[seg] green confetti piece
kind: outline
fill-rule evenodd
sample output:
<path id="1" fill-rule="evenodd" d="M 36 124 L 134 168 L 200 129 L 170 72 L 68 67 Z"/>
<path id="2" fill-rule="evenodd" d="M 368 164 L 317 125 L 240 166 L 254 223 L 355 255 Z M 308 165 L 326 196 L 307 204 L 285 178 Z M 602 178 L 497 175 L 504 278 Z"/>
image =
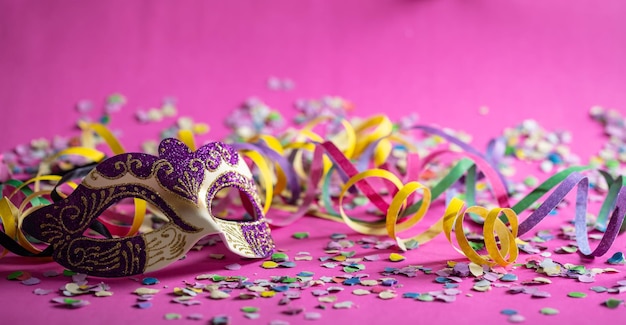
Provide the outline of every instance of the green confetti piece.
<path id="1" fill-rule="evenodd" d="M 432 295 L 428 294 L 422 294 L 418 296 L 417 299 L 418 300 L 426 302 L 430 302 L 434 301 L 435 298 Z"/>
<path id="2" fill-rule="evenodd" d="M 540 309 L 540 313 L 546 315 L 555 315 L 559 313 L 558 309 L 547 307 Z"/>
<path id="3" fill-rule="evenodd" d="M 538 180 L 536 177 L 532 176 L 529 176 L 524 179 L 524 183 L 525 185 L 530 187 L 534 187 L 538 184 Z"/>
<path id="4" fill-rule="evenodd" d="M 63 275 L 66 276 L 72 276 L 76 274 L 76 272 L 69 270 L 67 270 L 67 269 L 63 271 Z"/>
<path id="5" fill-rule="evenodd" d="M 280 281 L 283 283 L 294 283 L 298 281 L 298 278 L 296 277 L 285 277 Z"/>
<path id="6" fill-rule="evenodd" d="M 415 249 L 419 247 L 419 242 L 413 239 L 411 239 L 404 243 L 407 250 L 410 250 Z"/>
<path id="7" fill-rule="evenodd" d="M 110 116 L 108 115 L 104 115 L 99 119 L 100 121 L 100 123 L 105 125 L 109 124 L 110 120 Z"/>
<path id="8" fill-rule="evenodd" d="M 343 251 L 340 253 L 343 257 L 344 256 L 348 258 L 353 257 L 356 253 L 356 251 Z"/>
<path id="9" fill-rule="evenodd" d="M 343 271 L 347 273 L 351 273 L 358 272 L 359 270 L 350 266 L 345 266 L 343 269 Z"/>
<path id="10" fill-rule="evenodd" d="M 10 273 L 7 277 L 8 280 L 16 280 L 18 278 L 23 275 L 23 271 L 17 271 Z"/>
<path id="11" fill-rule="evenodd" d="M 577 247 L 571 246 L 564 246 L 559 248 L 566 253 L 570 253 L 570 254 L 574 253 L 578 250 Z"/>
<path id="12" fill-rule="evenodd" d="M 278 121 L 282 120 L 282 115 L 277 111 L 273 111 L 268 115 L 268 119 L 272 121 Z"/>
<path id="13" fill-rule="evenodd" d="M 365 269 L 365 266 L 362 264 L 355 264 L 351 265 L 348 265 L 343 268 L 344 272 L 348 273 L 352 273 L 360 271 Z"/>
<path id="14" fill-rule="evenodd" d="M 305 239 L 309 237 L 309 233 L 307 232 L 297 232 L 293 234 L 292 237 L 296 239 Z"/>
<path id="15" fill-rule="evenodd" d="M 368 199 L 366 197 L 362 196 L 358 196 L 353 199 L 353 201 L 354 205 L 358 206 L 362 206 L 368 203 Z"/>
<path id="16" fill-rule="evenodd" d="M 588 295 L 586 293 L 580 292 L 570 292 L 569 294 L 568 292 L 568 297 L 577 298 L 584 298 Z"/>
<path id="17" fill-rule="evenodd" d="M 605 164 L 608 169 L 617 169 L 620 165 L 619 161 L 615 159 L 608 159 Z"/>
<path id="18" fill-rule="evenodd" d="M 111 95 L 107 98 L 107 102 L 110 104 L 123 104 L 126 102 L 126 98 L 122 95 L 117 93 Z"/>
<path id="19" fill-rule="evenodd" d="M 278 252 L 271 255 L 271 260 L 275 262 L 281 262 L 288 261 L 289 258 L 288 258 L 287 254 L 280 252 Z"/>
<path id="20" fill-rule="evenodd" d="M 259 308 L 257 307 L 249 306 L 245 306 L 241 308 L 241 311 L 245 313 L 255 313 L 259 311 Z"/>
<path id="21" fill-rule="evenodd" d="M 66 304 L 73 304 L 81 302 L 81 300 L 77 299 L 70 298 L 66 298 L 62 301 Z"/>
<path id="22" fill-rule="evenodd" d="M 480 242 L 474 242 L 470 241 L 469 244 L 475 251 L 478 251 L 484 248 L 484 243 Z"/>
<path id="23" fill-rule="evenodd" d="M 577 265 L 569 268 L 569 270 L 575 272 L 579 274 L 583 274 L 587 273 L 586 267 L 581 265 Z"/>
<path id="24" fill-rule="evenodd" d="M 164 315 L 164 318 L 167 320 L 174 320 L 181 319 L 182 317 L 182 315 L 177 313 L 168 313 Z"/>
<path id="25" fill-rule="evenodd" d="M 623 300 L 615 299 L 616 298 L 611 298 L 607 300 L 604 303 L 605 306 L 611 309 L 614 309 L 621 305 L 623 302 Z"/>
<path id="26" fill-rule="evenodd" d="M 223 281 L 227 278 L 225 276 L 215 275 L 211 277 L 212 281 L 217 282 Z"/>

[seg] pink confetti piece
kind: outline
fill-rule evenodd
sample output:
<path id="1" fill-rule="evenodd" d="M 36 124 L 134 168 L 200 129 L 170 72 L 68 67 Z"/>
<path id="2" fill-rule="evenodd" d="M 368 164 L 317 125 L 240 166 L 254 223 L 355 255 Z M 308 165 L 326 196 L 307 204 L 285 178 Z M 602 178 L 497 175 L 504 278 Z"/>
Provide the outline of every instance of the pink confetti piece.
<path id="1" fill-rule="evenodd" d="M 539 291 L 538 289 L 538 291 L 531 293 L 532 297 L 541 298 L 546 298 L 551 297 L 551 294 L 545 291 Z"/>
<path id="2" fill-rule="evenodd" d="M 439 300 L 443 301 L 447 303 L 451 303 L 455 301 L 456 301 L 456 296 L 453 296 L 441 294 L 434 297 L 438 300 Z"/>
<path id="3" fill-rule="evenodd" d="M 369 261 L 376 261 L 380 260 L 380 256 L 377 254 L 373 254 L 375 255 L 370 255 L 364 256 L 364 260 Z"/>
<path id="4" fill-rule="evenodd" d="M 225 266 L 225 269 L 233 271 L 238 270 L 240 270 L 242 266 L 239 264 L 235 263 L 233 264 L 232 264 Z"/>
<path id="5" fill-rule="evenodd" d="M 244 313 L 244 317 L 249 318 L 247 319 L 255 320 L 259 318 L 260 318 L 261 315 L 258 313 Z"/>
<path id="6" fill-rule="evenodd" d="M 280 320 L 273 320 L 269 322 L 269 325 L 289 325 L 290 323 L 286 321 Z"/>
<path id="7" fill-rule="evenodd" d="M 87 284 L 87 276 L 86 274 L 82 274 L 79 273 L 72 275 L 72 282 L 73 282 L 79 285 L 83 285 Z"/>
<path id="8" fill-rule="evenodd" d="M 451 296 L 458 295 L 462 292 L 460 290 L 453 288 L 448 288 L 450 289 L 446 289 L 442 292 L 446 295 Z"/>
<path id="9" fill-rule="evenodd" d="M 146 301 L 143 301 L 136 303 L 136 307 L 138 307 L 140 309 L 147 309 L 151 307 L 152 307 L 152 302 Z"/>
<path id="10" fill-rule="evenodd" d="M 351 301 L 344 301 L 342 302 L 334 303 L 333 308 L 338 309 L 348 309 L 350 308 L 355 304 Z"/>
<path id="11" fill-rule="evenodd" d="M 204 317 L 204 315 L 199 313 L 192 313 L 194 314 L 189 314 L 187 317 L 187 319 L 194 320 L 202 320 Z"/>
<path id="12" fill-rule="evenodd" d="M 41 280 L 37 278 L 33 277 L 26 279 L 21 282 L 23 284 L 28 286 L 35 285 L 41 283 Z"/>
<path id="13" fill-rule="evenodd" d="M 49 270 L 44 272 L 43 271 L 43 276 L 46 277 L 55 277 L 61 274 L 62 273 L 56 270 Z"/>
<path id="14" fill-rule="evenodd" d="M 321 318 L 321 314 L 317 312 L 307 312 L 306 314 L 305 312 L 304 318 L 307 320 L 317 320 Z"/>
<path id="15" fill-rule="evenodd" d="M 36 295 L 45 295 L 49 294 L 53 292 L 53 290 L 50 290 L 39 288 L 35 289 L 34 288 L 33 293 Z"/>
<path id="16" fill-rule="evenodd" d="M 326 290 L 325 290 L 317 289 L 319 290 L 314 290 L 312 291 L 312 295 L 317 296 L 322 296 L 327 295 L 330 293 Z"/>

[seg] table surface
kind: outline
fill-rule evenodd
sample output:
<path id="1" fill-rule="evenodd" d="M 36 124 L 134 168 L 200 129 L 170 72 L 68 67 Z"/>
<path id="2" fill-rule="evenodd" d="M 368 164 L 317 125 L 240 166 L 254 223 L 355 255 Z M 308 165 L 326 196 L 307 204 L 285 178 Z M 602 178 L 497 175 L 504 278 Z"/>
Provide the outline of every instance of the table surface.
<path id="1" fill-rule="evenodd" d="M 76 122 L 82 116 L 73 106 L 80 100 L 92 100 L 95 107 L 88 115 L 95 120 L 102 115 L 104 98 L 116 91 L 125 95 L 128 102 L 122 110 L 111 114 L 110 127 L 118 132 L 127 150 L 139 150 L 142 141 L 158 139 L 160 131 L 176 123 L 176 117 L 140 125 L 135 118 L 137 111 L 159 106 L 163 97 L 175 96 L 179 115 L 210 124 L 212 131 L 198 140 L 222 139 L 228 132 L 222 121 L 245 100 L 255 95 L 289 119 L 295 115 L 294 104 L 298 99 L 340 95 L 354 103 L 354 117 L 383 113 L 395 120 L 415 112 L 420 122 L 464 131 L 473 137 L 472 144 L 483 151 L 488 140 L 530 117 L 549 130 L 570 130 L 573 135 L 572 150 L 586 162 L 606 143 L 601 126 L 589 119 L 588 111 L 594 104 L 624 112 L 626 105 L 626 26 L 623 18 L 626 8 L 624 1 L 555 0 L 535 2 L 521 1 L 372 0 L 320 1 L 189 1 L 182 5 L 164 1 L 83 1 L 31 2 L 0 0 L 0 100 L 3 124 L 0 151 L 6 151 L 37 138 L 77 135 Z M 90 283 L 109 283 L 113 297 L 82 297 L 92 304 L 72 311 L 49 302 L 70 279 L 63 276 L 44 278 L 41 272 L 58 269 L 58 265 L 9 256 L 0 260 L 0 301 L 3 323 L 65 323 L 160 322 L 169 313 L 204 315 L 204 322 L 219 314 L 230 315 L 234 324 L 250 322 L 239 309 L 243 306 L 258 306 L 261 323 L 279 319 L 293 323 L 305 322 L 305 313 L 319 312 L 323 323 L 431 322 L 436 323 L 507 323 L 501 309 L 516 309 L 530 323 L 603 323 L 626 317 L 626 308 L 608 309 L 601 304 L 609 298 L 624 299 L 623 294 L 594 293 L 590 286 L 613 286 L 624 277 L 624 265 L 613 266 L 621 272 L 598 274 L 594 283 L 580 283 L 573 279 L 553 278 L 553 283 L 540 288 L 552 294 L 548 299 L 507 293 L 507 288 L 494 288 L 488 292 L 472 291 L 472 278 L 463 279 L 456 302 L 422 302 L 402 297 L 403 293 L 442 290 L 434 275 L 420 274 L 413 278 L 398 276 L 397 298 L 385 301 L 374 294 L 358 297 L 351 292 L 357 287 L 342 286 L 336 302 L 353 301 L 352 309 L 334 309 L 330 303 L 320 303 L 311 288 L 301 289 L 302 297 L 285 306 L 278 305 L 281 293 L 272 298 L 211 300 L 204 294 L 196 298 L 201 305 L 188 306 L 172 303 L 174 289 L 202 274 L 240 275 L 255 279 L 266 279 L 274 275 L 293 276 L 304 270 L 314 272 L 315 278 L 345 274 L 340 268 L 322 268 L 320 259 L 332 233 L 346 233 L 353 241 L 363 237 L 342 224 L 307 216 L 290 226 L 272 230 L 278 247 L 286 250 L 292 259 L 301 251 L 311 252 L 313 261 L 297 261 L 297 268 L 263 269 L 260 261 L 244 261 L 228 253 L 221 245 L 190 252 L 186 259 L 153 274 L 161 282 L 153 287 L 161 289 L 149 309 L 138 309 L 133 291 L 142 285 L 135 279 L 89 279 Z M 381 261 L 363 262 L 370 279 L 381 279 L 384 268 L 419 264 L 440 271 L 448 262 L 465 260 L 441 237 L 407 254 L 405 261 L 394 263 L 386 258 L 394 249 L 378 250 L 355 245 L 356 256 L 379 254 Z M 606 258 L 626 246 L 622 235 L 605 257 L 585 261 L 577 254 L 553 255 L 555 261 L 607 268 Z M 49 295 L 33 295 L 33 287 L 3 279 L 15 270 L 28 270 L 43 281 L 35 287 L 53 290 Z M 551 229 L 555 235 L 574 213 L 566 210 L 561 214 L 539 225 L 537 229 Z M 266 85 L 269 77 L 288 78 L 296 84 L 293 90 L 272 90 Z M 510 271 L 524 281 L 541 275 L 521 267 Z M 544 316 L 538 311 L 546 306 L 558 309 L 559 315 Z M 297 231 L 309 231 L 310 238 L 298 241 L 290 236 Z M 584 300 L 566 297 L 572 290 L 588 293 Z M 283 313 L 290 307 L 304 307 L 305 311 L 295 316 Z M 212 252 L 227 253 L 223 261 L 208 258 Z M 224 267 L 235 262 L 244 266 L 232 272 Z M 551 249 L 568 242 L 554 239 Z M 427 215 L 433 220 L 439 215 L 435 209 Z M 537 173 L 535 168 L 519 169 L 527 173 Z"/>

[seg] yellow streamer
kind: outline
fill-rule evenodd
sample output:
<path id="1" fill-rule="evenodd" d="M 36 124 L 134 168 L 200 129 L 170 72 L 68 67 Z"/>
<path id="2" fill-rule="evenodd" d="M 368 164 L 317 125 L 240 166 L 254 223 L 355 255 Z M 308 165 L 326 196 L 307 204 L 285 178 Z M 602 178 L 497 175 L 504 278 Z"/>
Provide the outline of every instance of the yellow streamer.
<path id="1" fill-rule="evenodd" d="M 452 232 L 454 228 L 455 236 L 459 248 L 453 245 L 454 248 L 473 262 L 480 265 L 484 265 L 493 266 L 497 264 L 503 266 L 513 263 L 517 257 L 519 251 L 515 241 L 517 237 L 518 219 L 516 214 L 510 209 L 496 208 L 489 210 L 483 207 L 475 206 L 470 207 L 463 211 L 464 202 L 454 197 L 445 211 L 443 229 L 448 240 L 452 245 Z M 463 229 L 463 223 L 465 214 L 472 213 L 484 219 L 483 230 L 488 256 L 481 256 L 471 247 Z M 506 226 L 498 217 L 502 212 L 510 221 L 511 231 Z M 494 234 L 494 229 L 500 241 L 501 248 L 499 250 Z M 503 258 L 508 255 L 508 259 Z"/>
<path id="2" fill-rule="evenodd" d="M 265 200 L 263 210 L 266 214 L 272 204 L 273 194 L 272 175 L 269 167 L 264 157 L 257 152 L 248 150 L 243 150 L 242 155 L 249 157 L 254 163 L 258 167 L 261 174 L 262 183 L 265 189 Z"/>
<path id="3" fill-rule="evenodd" d="M 180 140 L 188 147 L 193 151 L 197 150 L 196 149 L 196 146 L 194 137 L 193 132 L 189 130 L 182 129 L 178 131 L 178 139 Z"/>
<path id="4" fill-rule="evenodd" d="M 343 186 L 339 195 L 339 212 L 344 222 L 353 229 L 361 233 L 369 235 L 383 235 L 388 234 L 387 225 L 383 224 L 379 226 L 369 225 L 360 222 L 354 221 L 348 217 L 344 210 L 343 204 L 343 200 L 348 190 L 359 181 L 368 178 L 381 178 L 391 182 L 399 189 L 403 187 L 403 185 L 399 178 L 394 174 L 386 170 L 380 169 L 372 169 L 357 174 L 350 178 Z M 395 236 L 391 238 L 395 238 Z"/>

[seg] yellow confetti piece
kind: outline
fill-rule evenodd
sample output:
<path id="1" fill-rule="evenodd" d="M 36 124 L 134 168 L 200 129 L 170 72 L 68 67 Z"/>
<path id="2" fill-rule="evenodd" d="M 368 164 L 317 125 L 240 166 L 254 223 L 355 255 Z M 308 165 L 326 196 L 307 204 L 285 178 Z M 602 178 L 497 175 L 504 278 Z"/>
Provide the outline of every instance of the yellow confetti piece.
<path id="1" fill-rule="evenodd" d="M 248 286 L 247 289 L 254 292 L 264 292 L 269 290 L 265 287 L 259 286 Z"/>
<path id="2" fill-rule="evenodd" d="M 261 266 L 262 268 L 269 269 L 277 268 L 278 267 L 278 263 L 271 261 L 266 261 L 261 264 Z"/>
<path id="3" fill-rule="evenodd" d="M 265 291 L 260 293 L 260 296 L 264 298 L 269 298 L 275 296 L 276 293 L 277 292 L 269 290 L 271 291 Z"/>
<path id="4" fill-rule="evenodd" d="M 378 297 L 385 300 L 391 299 L 396 297 L 397 296 L 394 292 L 387 290 L 388 291 L 383 291 L 379 293 Z"/>
<path id="5" fill-rule="evenodd" d="M 207 123 L 197 123 L 193 125 L 193 129 L 192 130 L 194 134 L 199 135 L 205 134 L 209 132 L 210 128 Z"/>
<path id="6" fill-rule="evenodd" d="M 375 286 L 379 284 L 380 283 L 376 280 L 362 280 L 360 281 L 361 285 L 368 286 Z"/>
<path id="7" fill-rule="evenodd" d="M 217 300 L 225 299 L 230 297 L 230 294 L 220 290 L 212 290 L 210 293 L 209 297 L 212 299 Z"/>
<path id="8" fill-rule="evenodd" d="M 318 298 L 318 301 L 325 303 L 331 303 L 337 301 L 337 296 L 331 295 L 326 295 L 328 296 L 323 296 Z"/>
<path id="9" fill-rule="evenodd" d="M 391 253 L 389 256 L 389 260 L 393 262 L 397 262 L 402 261 L 406 258 L 404 256 L 397 253 Z"/>
<path id="10" fill-rule="evenodd" d="M 469 268 L 470 272 L 473 276 L 478 277 L 482 276 L 484 273 L 483 267 L 482 266 L 472 262 L 470 263 L 469 264 Z"/>
<path id="11" fill-rule="evenodd" d="M 342 262 L 346 261 L 347 257 L 342 255 L 339 255 L 332 258 L 333 261 Z"/>
<path id="12" fill-rule="evenodd" d="M 546 284 L 550 284 L 553 282 L 549 279 L 544 277 L 535 277 L 533 280 L 533 282 L 538 283 Z"/>
<path id="13" fill-rule="evenodd" d="M 135 290 L 134 293 L 138 295 L 151 295 L 155 294 L 159 292 L 159 290 L 157 289 L 141 287 Z"/>

